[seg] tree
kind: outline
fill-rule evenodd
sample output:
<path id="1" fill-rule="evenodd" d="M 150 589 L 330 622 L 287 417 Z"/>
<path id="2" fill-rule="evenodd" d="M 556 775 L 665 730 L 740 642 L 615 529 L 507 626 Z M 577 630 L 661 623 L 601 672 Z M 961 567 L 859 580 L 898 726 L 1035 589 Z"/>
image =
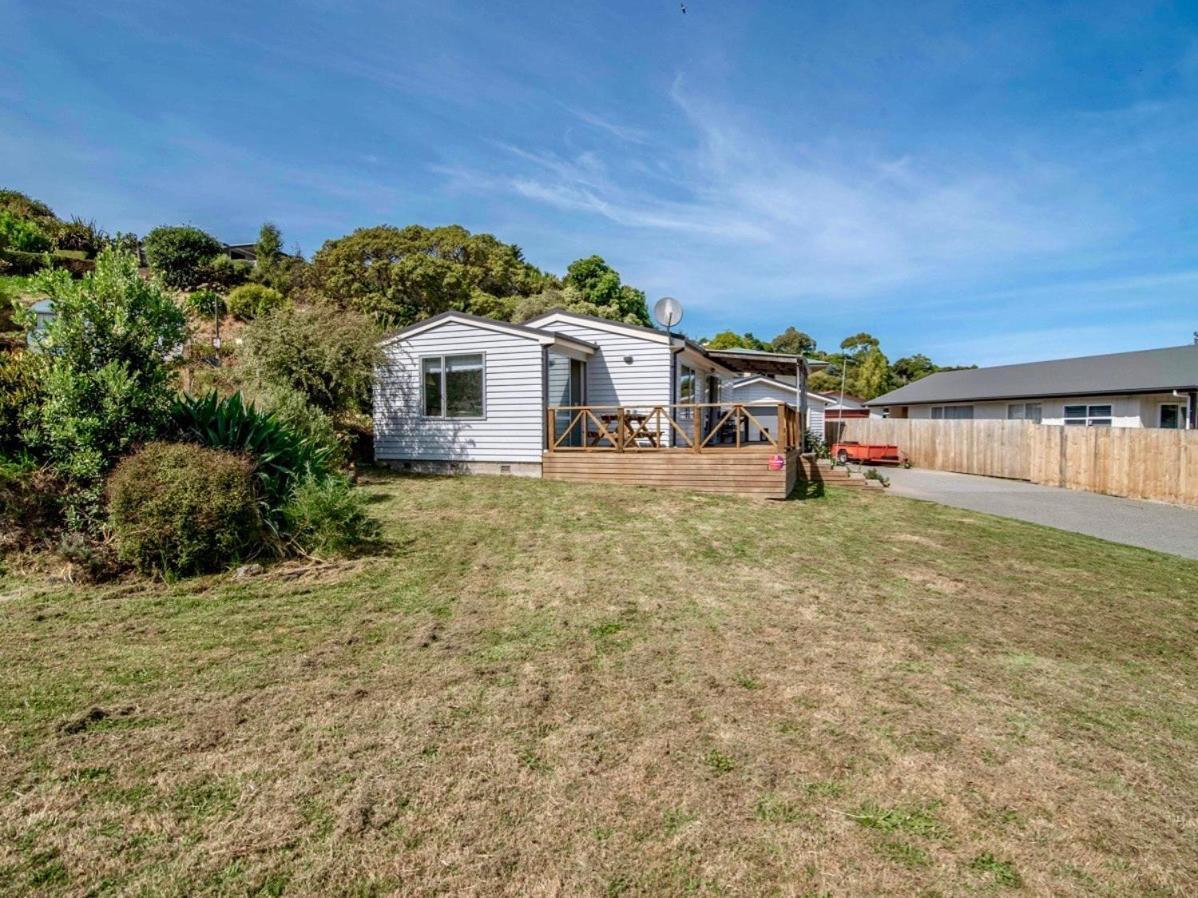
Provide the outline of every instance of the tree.
<path id="1" fill-rule="evenodd" d="M 266 222 L 261 227 L 255 247 L 255 253 L 258 266 L 269 268 L 277 264 L 282 256 L 282 249 L 283 243 L 280 229 L 272 223 Z"/>
<path id="2" fill-rule="evenodd" d="M 852 378 L 852 394 L 867 401 L 891 390 L 891 374 L 888 358 L 874 345 L 859 355 L 859 363 Z"/>
<path id="3" fill-rule="evenodd" d="M 816 340 L 809 335 L 790 326 L 781 334 L 775 337 L 769 346 L 773 351 L 782 353 L 808 355 L 814 352 L 817 346 Z"/>
<path id="4" fill-rule="evenodd" d="M 730 330 L 726 330 L 718 333 L 705 343 L 706 347 L 713 350 L 745 348 L 746 349 L 763 350 L 767 348 L 765 344 L 747 331 L 743 336 Z"/>
<path id="5" fill-rule="evenodd" d="M 70 525 L 88 529 L 99 522 L 103 474 L 132 447 L 156 437 L 169 416 L 173 392 L 168 361 L 187 337 L 184 314 L 160 284 L 140 278 L 136 256 L 106 249 L 99 255 L 94 272 L 77 281 L 61 269 L 40 273 L 36 285 L 53 302 L 54 316 L 37 341 L 46 359 L 45 399 L 41 408 L 41 432 L 51 463 L 72 486 L 65 500 Z"/>
<path id="6" fill-rule="evenodd" d="M 487 233 L 475 235 L 457 225 L 430 229 L 414 225 L 403 228 L 388 226 L 361 229 L 345 237 L 325 243 L 313 258 L 309 280 L 314 290 L 336 306 L 368 314 L 385 325 L 402 326 L 451 309 L 465 310 L 478 305 L 483 297 L 500 298 L 530 296 L 553 284 L 553 279 L 526 262 L 519 247 L 503 243 Z"/>
<path id="7" fill-rule="evenodd" d="M 585 301 L 602 308 L 613 308 L 618 314 L 618 319 L 649 326 L 651 322 L 644 292 L 631 286 L 622 284 L 620 276 L 601 256 L 593 255 L 575 261 L 569 265 L 564 280 L 566 285 L 575 287 Z"/>
<path id="8" fill-rule="evenodd" d="M 213 237 L 200 229 L 189 226 L 164 226 L 153 229 L 145 239 L 144 248 L 150 267 L 166 286 L 173 289 L 190 289 L 208 283 L 213 275 L 213 260 L 224 251 L 223 245 Z"/>
<path id="9" fill-rule="evenodd" d="M 895 379 L 899 385 L 908 384 L 941 370 L 926 355 L 916 354 L 901 358 L 893 364 L 892 369 Z"/>

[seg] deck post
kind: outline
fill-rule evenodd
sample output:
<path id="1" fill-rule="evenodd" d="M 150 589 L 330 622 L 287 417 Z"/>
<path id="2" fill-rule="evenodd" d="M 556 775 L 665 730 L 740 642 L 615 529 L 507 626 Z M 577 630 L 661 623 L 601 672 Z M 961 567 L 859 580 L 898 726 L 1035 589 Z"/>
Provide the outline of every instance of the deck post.
<path id="1" fill-rule="evenodd" d="M 625 434 L 625 414 L 624 407 L 620 405 L 617 409 L 616 437 L 617 447 L 617 451 L 624 452 Z"/>
<path id="2" fill-rule="evenodd" d="M 702 452 L 702 427 L 699 406 L 693 402 L 691 406 L 693 421 L 693 429 L 694 437 L 693 448 L 696 453 Z"/>
<path id="3" fill-rule="evenodd" d="M 555 425 L 556 417 L 554 413 L 554 407 L 546 407 L 546 416 L 547 451 L 553 452 L 556 440 Z"/>

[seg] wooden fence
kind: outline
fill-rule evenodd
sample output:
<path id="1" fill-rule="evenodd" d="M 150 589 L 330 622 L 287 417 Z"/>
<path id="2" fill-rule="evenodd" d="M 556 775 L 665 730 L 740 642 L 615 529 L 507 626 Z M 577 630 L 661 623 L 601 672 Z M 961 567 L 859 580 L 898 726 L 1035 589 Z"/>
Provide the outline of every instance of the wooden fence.
<path id="1" fill-rule="evenodd" d="M 867 443 L 896 444 L 915 467 L 1008 478 L 1119 496 L 1198 505 L 1198 430 L 1173 430 L 1150 428 L 1070 427 L 1001 420 L 944 421 L 872 418 L 847 420 L 844 439 Z"/>

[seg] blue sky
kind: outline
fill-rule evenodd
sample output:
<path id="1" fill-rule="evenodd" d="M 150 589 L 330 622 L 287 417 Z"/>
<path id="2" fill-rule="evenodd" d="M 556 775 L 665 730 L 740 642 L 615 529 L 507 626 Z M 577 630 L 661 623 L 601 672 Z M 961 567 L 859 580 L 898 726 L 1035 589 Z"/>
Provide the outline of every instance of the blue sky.
<path id="1" fill-rule="evenodd" d="M 878 335 L 891 359 L 921 350 L 942 363 L 996 363 L 1187 343 L 1198 324 L 1198 3 L 762 3 L 707 0 L 613 2 L 243 3 L 16 3 L 0 0 L 0 181 L 114 229 L 144 233 L 156 224 L 192 222 L 233 243 L 253 239 L 262 220 L 274 220 L 309 255 L 325 240 L 366 225 L 457 222 L 519 244 L 533 263 L 559 273 L 576 257 L 598 252 L 651 296 L 678 296 L 687 307 L 686 331 L 701 336 L 729 326 L 768 338 L 793 323 L 828 348 L 860 329 Z"/>

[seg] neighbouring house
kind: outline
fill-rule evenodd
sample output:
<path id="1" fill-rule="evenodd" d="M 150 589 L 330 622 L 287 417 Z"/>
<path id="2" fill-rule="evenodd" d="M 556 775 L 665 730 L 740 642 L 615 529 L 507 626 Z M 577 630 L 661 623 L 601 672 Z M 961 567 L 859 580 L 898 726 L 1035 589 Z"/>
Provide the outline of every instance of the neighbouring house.
<path id="1" fill-rule="evenodd" d="M 1045 424 L 1097 427 L 1198 428 L 1198 344 L 1175 347 L 936 373 L 865 403 L 872 410 L 883 410 L 889 417 L 945 420 L 1000 419 L 1023 419 Z"/>
<path id="2" fill-rule="evenodd" d="M 805 430 L 821 440 L 825 439 L 825 417 L 827 409 L 833 405 L 835 400 L 822 393 L 809 390 L 803 398 L 799 396 L 794 377 L 757 375 L 752 375 L 724 382 L 725 397 L 729 400 L 754 405 L 771 405 L 781 401 L 799 404 L 805 401 L 808 414 L 805 418 Z"/>
<path id="3" fill-rule="evenodd" d="M 819 394 L 830 400 L 824 411 L 825 424 L 823 438 L 827 444 L 831 445 L 839 441 L 847 420 L 865 418 L 869 417 L 871 413 L 864 400 L 851 394 L 841 394 L 838 390 L 823 391 Z M 881 411 L 873 413 L 881 416 Z"/>
<path id="4" fill-rule="evenodd" d="M 724 395 L 723 382 L 749 374 L 795 373 L 805 384 L 808 366 L 800 355 L 709 350 L 686 338 L 650 328 L 555 309 L 518 325 L 450 311 L 390 334 L 381 341 L 383 357 L 374 384 L 375 454 L 378 461 L 403 470 L 472 473 L 511 473 L 565 480 L 603 480 L 786 496 L 794 483 L 804 410 L 792 391 L 775 402 L 750 405 Z"/>

